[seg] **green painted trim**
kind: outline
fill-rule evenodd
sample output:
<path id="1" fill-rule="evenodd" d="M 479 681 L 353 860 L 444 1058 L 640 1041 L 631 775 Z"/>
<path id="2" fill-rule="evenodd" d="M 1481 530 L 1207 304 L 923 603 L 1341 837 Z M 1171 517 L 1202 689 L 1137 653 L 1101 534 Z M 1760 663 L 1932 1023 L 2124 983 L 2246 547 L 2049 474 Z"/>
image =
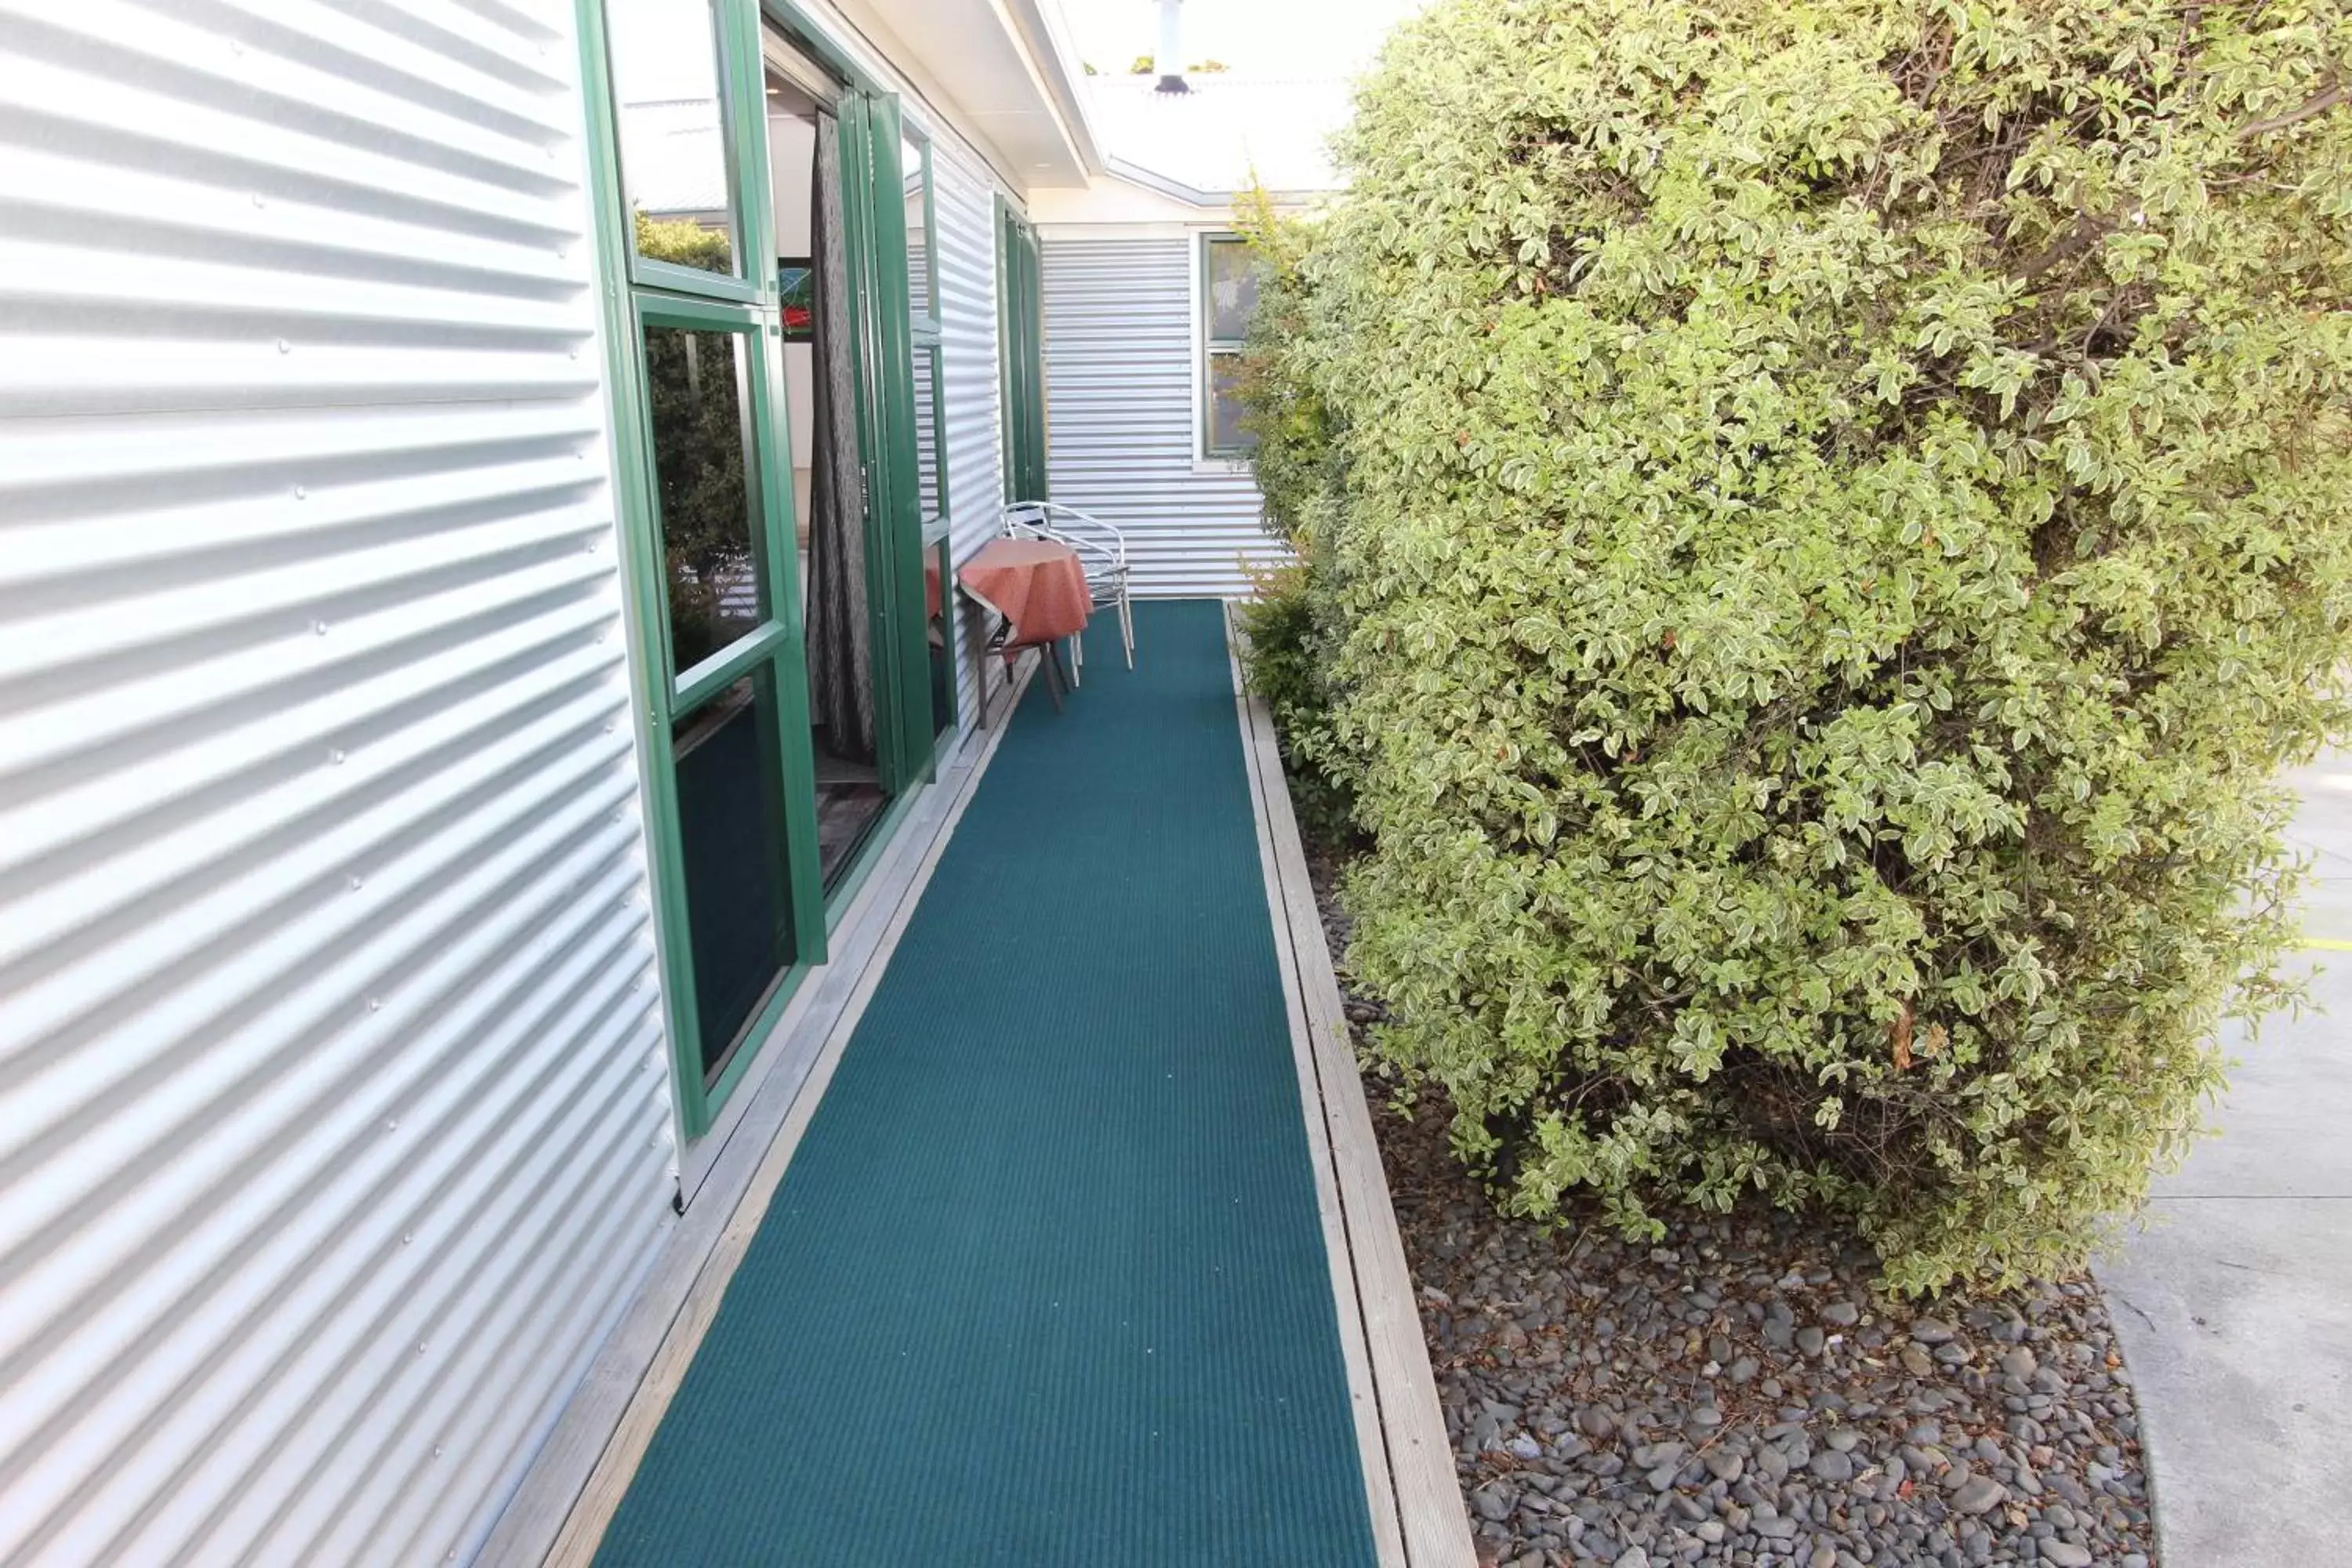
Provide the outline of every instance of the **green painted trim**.
<path id="1" fill-rule="evenodd" d="M 901 125 L 902 142 L 915 147 L 921 161 L 923 242 L 930 314 L 910 320 L 911 353 L 926 355 L 938 513 L 926 515 L 919 440 L 913 479 L 917 510 L 920 522 L 915 602 L 925 605 L 924 630 L 917 660 L 922 731 L 935 742 L 939 725 L 929 700 L 928 631 L 928 593 L 922 580 L 929 568 L 928 558 L 952 531 L 952 487 L 948 437 L 935 148 L 931 136 Z M 951 549 L 941 553 L 941 587 L 950 730 L 960 729 L 960 668 Z M 938 777 L 938 756 L 935 744 L 921 764 L 920 775 L 928 779 Z"/>
<path id="2" fill-rule="evenodd" d="M 1220 245 L 1247 246 L 1245 238 L 1235 232 L 1205 232 L 1198 237 L 1192 260 L 1198 284 L 1192 291 L 1199 315 L 1192 326 L 1192 338 L 1200 359 L 1199 404 L 1195 410 L 1198 432 L 1198 456 L 1204 459 L 1245 459 L 1252 450 L 1244 442 L 1218 447 L 1213 439 L 1213 386 L 1211 373 L 1213 360 L 1219 354 L 1239 354 L 1244 346 L 1244 340 L 1213 338 L 1208 330 L 1213 309 L 1209 289 L 1212 274 L 1207 262 L 1213 247 Z"/>
<path id="3" fill-rule="evenodd" d="M 887 715 L 895 739 L 891 780 L 894 795 L 908 791 L 929 775 L 932 732 L 923 563 L 920 461 L 915 417 L 910 269 L 901 149 L 907 142 L 896 96 L 883 94 L 863 98 L 866 141 L 870 289 L 866 317 L 873 328 L 869 357 L 876 444 L 867 449 L 872 514 L 882 542 L 879 574 L 888 618 L 877 631 L 877 647 L 888 647 L 887 681 L 893 700 Z"/>
<path id="4" fill-rule="evenodd" d="M 1048 499 L 1048 461 L 1041 358 L 1043 345 L 1041 264 L 1034 228 L 1000 192 L 993 197 L 996 218 L 1001 416 L 1004 498 L 1008 501 Z"/>
<path id="5" fill-rule="evenodd" d="M 601 0 L 574 0 L 580 22 L 608 386 L 635 726 L 673 1088 L 682 1141 L 700 1136 L 761 1048 L 803 975 L 826 955 L 824 909 L 818 866 L 814 786 L 787 454 L 790 441 L 773 279 L 765 268 L 752 283 L 659 264 L 639 268 L 628 231 Z M 765 660 L 772 668 L 776 697 L 775 731 L 795 954 L 719 1073 L 705 1081 L 671 740 L 673 722 Z M 771 618 L 761 628 L 672 681 L 642 334 L 648 325 L 746 335 L 751 459 L 745 474 L 760 514 L 755 540 L 770 595 Z M 717 0 L 734 162 L 739 255 L 769 247 L 764 237 L 748 247 L 740 236 L 772 233 L 754 0 Z M 623 287 L 641 272 L 662 287 Z"/>
<path id="6" fill-rule="evenodd" d="M 673 689 L 672 710 L 682 715 L 691 711 L 736 683 L 760 664 L 772 662 L 797 629 L 779 618 L 772 617 L 757 629 L 712 654 L 679 676 Z"/>
<path id="7" fill-rule="evenodd" d="M 769 426 L 773 437 L 757 444 L 761 494 L 768 499 L 768 563 L 772 623 L 777 628 L 778 712 L 784 734 L 782 772 L 785 802 L 784 825 L 797 958 L 805 963 L 822 963 L 829 956 L 825 935 L 812 722 L 806 666 L 806 647 L 789 457 L 791 437 L 788 399 L 784 395 L 782 331 L 772 300 L 760 358 L 777 393 Z M 764 1044 L 763 1032 L 746 1039 L 747 1048 Z"/>
<path id="8" fill-rule="evenodd" d="M 922 184 L 926 270 L 929 276 L 925 297 L 930 306 L 928 313 L 915 313 L 911 307 L 911 262 L 910 272 L 910 329 L 917 343 L 936 343 L 942 331 L 940 290 L 940 257 L 938 248 L 935 193 L 936 176 L 933 143 L 928 133 L 906 125 L 902 113 L 900 130 L 901 142 L 914 147 L 919 155 Z"/>
<path id="9" fill-rule="evenodd" d="M 665 1019 L 681 1140 L 700 1136 L 756 1058 L 809 969 L 827 958 L 830 932 L 946 752 L 933 731 L 926 620 L 921 572 L 933 536 L 920 514 L 911 353 L 937 351 L 938 317 L 912 320 L 897 102 L 792 0 L 715 0 L 739 279 L 638 258 L 622 182 L 603 0 L 577 0 L 604 342 L 624 611 Z M 763 262 L 772 229 L 765 125 L 762 17 L 849 89 L 835 113 L 843 136 L 845 216 L 853 259 L 853 350 L 859 361 L 859 435 L 867 467 L 870 592 L 876 614 L 876 697 L 883 708 L 881 773 L 894 797 L 829 896 L 823 886 L 789 458 L 790 435 L 774 277 Z M 671 726 L 764 661 L 772 668 L 795 955 L 717 1075 L 703 1076 Z M 765 626 L 672 679 L 643 334 L 647 326 L 739 332 L 753 340 L 748 361 L 751 483 L 772 614 Z M 937 284 L 936 184 L 929 138 L 909 138 L 922 150 L 928 249 Z M 942 498 L 947 494 L 943 366 L 934 360 L 933 394 Z"/>
<path id="10" fill-rule="evenodd" d="M 731 331 L 749 335 L 757 331 L 763 319 L 759 306 L 678 297 L 635 289 L 634 295 L 640 327 L 661 326 L 678 330 Z"/>
<path id="11" fill-rule="evenodd" d="M 641 289 L 664 291 L 685 297 L 698 297 L 748 305 L 758 302 L 759 287 L 746 280 L 636 255 L 633 241 L 627 268 L 632 283 Z"/>
<path id="12" fill-rule="evenodd" d="M 756 16 L 748 33 L 744 26 L 744 0 L 711 0 L 713 29 L 718 54 L 714 80 L 722 106 L 723 149 L 731 205 L 730 243 L 737 274 L 717 274 L 638 256 L 615 133 L 612 142 L 614 179 L 603 188 L 616 196 L 623 222 L 623 268 L 619 273 L 637 287 L 749 304 L 760 301 L 763 281 L 747 265 L 748 258 L 767 248 L 764 237 L 773 229 L 760 218 L 764 210 L 765 148 L 763 124 L 747 136 L 751 119 L 744 108 L 743 83 L 751 81 L 751 101 L 762 101 L 756 73 L 759 62 Z M 606 70 L 606 91 L 600 107 L 611 117 L 610 70 Z M 757 194 L 751 191 L 755 176 L 762 187 Z M 747 77 L 746 41 L 752 74 Z"/>
<path id="13" fill-rule="evenodd" d="M 884 847 L 890 842 L 929 784 L 920 784 L 892 800 L 854 853 L 828 898 L 824 917 L 829 936 L 837 927 L 879 859 Z"/>
<path id="14" fill-rule="evenodd" d="M 712 1120 L 764 1047 L 802 984 L 816 965 L 803 959 L 789 967 L 773 984 L 766 1001 L 744 1030 L 742 1042 L 708 1088 L 706 1097 Z"/>
<path id="15" fill-rule="evenodd" d="M 658 563 L 650 561 L 648 531 L 631 521 L 650 515 L 654 492 L 648 454 L 635 435 L 646 421 L 637 324 L 626 280 L 635 248 L 625 228 L 602 0 L 575 0 L 587 127 L 588 197 L 595 244 L 614 515 L 640 790 L 653 907 L 652 931 L 662 984 L 662 1006 L 680 1147 L 707 1127 L 688 928 L 681 879 L 663 869 L 682 865 L 682 847 L 669 749 L 668 682 L 652 674 L 668 669 L 660 618 Z"/>

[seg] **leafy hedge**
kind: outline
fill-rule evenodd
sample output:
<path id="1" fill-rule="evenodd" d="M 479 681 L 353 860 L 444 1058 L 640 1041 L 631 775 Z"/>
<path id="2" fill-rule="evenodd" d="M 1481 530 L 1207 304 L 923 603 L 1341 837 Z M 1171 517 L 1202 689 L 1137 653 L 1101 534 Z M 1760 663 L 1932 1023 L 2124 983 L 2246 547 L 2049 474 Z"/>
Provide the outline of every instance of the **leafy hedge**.
<path id="1" fill-rule="evenodd" d="M 2346 731 L 2352 537 L 2352 25 L 2343 5 L 1880 0 L 1448 0 L 1391 41 L 1341 149 L 1352 192 L 1312 233 L 1279 340 L 1258 348 L 1261 467 L 1312 530 L 1330 754 L 1376 847 L 1350 877 L 1354 969 L 1392 1009 L 1377 1047 L 1412 1081 L 1444 1086 L 1458 1146 L 1521 1214 L 1544 1217 L 1585 1188 L 1629 1231 L 1659 1234 L 1664 1205 L 1727 1206 L 1743 1191 L 1845 1217 L 1878 1247 L 1904 1289 L 2067 1266 L 2180 1150 L 2220 1079 L 2215 1025 L 2288 998 L 2276 967 L 2294 939 L 2277 770 Z"/>

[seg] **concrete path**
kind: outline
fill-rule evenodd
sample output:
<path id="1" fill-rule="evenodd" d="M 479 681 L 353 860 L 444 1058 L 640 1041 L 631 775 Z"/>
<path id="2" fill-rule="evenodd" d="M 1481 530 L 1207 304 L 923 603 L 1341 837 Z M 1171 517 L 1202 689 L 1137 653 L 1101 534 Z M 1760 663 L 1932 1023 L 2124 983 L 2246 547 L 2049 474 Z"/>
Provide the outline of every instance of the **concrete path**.
<path id="1" fill-rule="evenodd" d="M 2352 754 L 2337 754 L 2294 777 L 2305 801 L 2293 836 L 2316 861 L 2305 928 L 2316 943 L 2340 943 L 2347 951 L 2314 951 L 2315 1010 L 2294 1021 L 2275 1020 L 2251 1044 L 2234 1032 L 2227 1044 L 2239 1063 L 2218 1118 L 2222 1135 L 2204 1142 L 2179 1173 L 2158 1183 L 2149 1226 L 2096 1268 L 2140 1398 L 2166 1568 L 2314 1567 L 2347 1560 L 2340 1505 L 2352 1491 Z"/>

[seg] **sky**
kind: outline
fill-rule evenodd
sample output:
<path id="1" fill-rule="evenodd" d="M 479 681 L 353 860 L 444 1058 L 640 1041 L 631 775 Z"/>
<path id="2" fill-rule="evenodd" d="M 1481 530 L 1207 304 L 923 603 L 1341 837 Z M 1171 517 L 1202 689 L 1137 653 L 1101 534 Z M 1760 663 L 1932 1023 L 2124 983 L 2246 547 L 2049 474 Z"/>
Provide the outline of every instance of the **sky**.
<path id="1" fill-rule="evenodd" d="M 1327 77 L 1350 75 L 1367 66 L 1384 35 L 1395 22 L 1422 9 L 1427 0 L 1183 0 L 1182 16 L 1187 61 L 1217 58 L 1240 74 L 1279 77 Z M 1121 71 L 1138 56 L 1154 53 L 1158 43 L 1159 0 L 1059 0 L 1079 56 L 1100 70 Z"/>

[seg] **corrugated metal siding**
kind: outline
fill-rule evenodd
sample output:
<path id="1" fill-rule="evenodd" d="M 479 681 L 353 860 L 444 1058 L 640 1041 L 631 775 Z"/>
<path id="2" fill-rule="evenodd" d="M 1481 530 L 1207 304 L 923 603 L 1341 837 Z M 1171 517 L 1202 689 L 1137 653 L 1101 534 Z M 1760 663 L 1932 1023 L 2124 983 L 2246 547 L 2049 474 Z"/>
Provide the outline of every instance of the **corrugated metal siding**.
<path id="1" fill-rule="evenodd" d="M 1260 527 L 1261 497 L 1246 472 L 1195 472 L 1190 276 L 1193 242 L 1182 237 L 1095 238 L 1048 231 L 1041 237 L 1049 434 L 1049 479 L 1054 499 L 1119 525 L 1127 533 L 1139 595 L 1244 595 L 1249 589 L 1241 561 L 1275 559 L 1281 552 Z"/>
<path id="2" fill-rule="evenodd" d="M 994 214 L 996 182 L 976 154 L 944 140 L 935 149 L 934 219 L 940 255 L 940 281 L 951 558 L 960 564 L 994 534 L 1003 494 Z M 958 711 L 965 728 L 971 728 L 977 714 L 976 673 L 982 626 L 974 607 L 961 602 L 959 618 Z M 992 692 L 1002 687 L 992 676 Z"/>
<path id="3" fill-rule="evenodd" d="M 28 1 L 0 15 L 0 1561 L 422 1564 L 471 1552 L 634 1283 L 667 1215 L 671 1148 L 620 619 L 570 4 Z"/>

